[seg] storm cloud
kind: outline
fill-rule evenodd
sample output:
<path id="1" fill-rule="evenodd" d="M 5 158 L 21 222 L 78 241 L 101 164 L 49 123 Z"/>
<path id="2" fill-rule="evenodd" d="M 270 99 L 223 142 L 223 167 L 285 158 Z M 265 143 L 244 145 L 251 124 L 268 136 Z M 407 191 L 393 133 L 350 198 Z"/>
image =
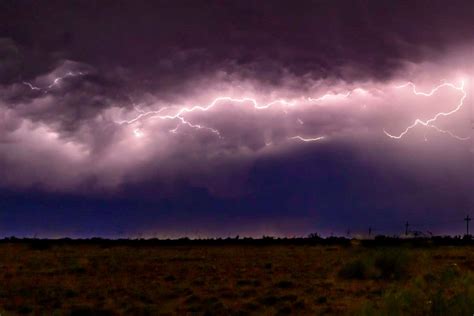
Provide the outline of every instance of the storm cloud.
<path id="1" fill-rule="evenodd" d="M 80 196 L 91 201 L 88 209 L 98 206 L 97 196 L 105 194 L 112 204 L 118 200 L 149 201 L 172 222 L 193 208 L 182 200 L 202 200 L 188 220 L 200 222 L 209 234 L 223 233 L 212 225 L 228 226 L 227 231 L 287 233 L 303 233 L 312 229 L 302 224 L 309 218 L 319 223 L 338 222 L 336 229 L 348 224 L 332 217 L 334 208 L 338 217 L 356 216 L 358 225 L 375 214 L 396 219 L 429 214 L 445 219 L 453 206 L 460 214 L 469 207 L 472 194 L 469 172 L 471 164 L 472 42 L 468 35 L 473 33 L 472 3 L 458 1 L 448 7 L 442 2 L 304 2 L 291 6 L 286 2 L 259 3 L 209 2 L 205 5 L 192 2 L 169 3 L 113 1 L 94 4 L 80 1 L 39 3 L 6 1 L 1 3 L 0 76 L 0 182 L 8 201 L 21 194 L 41 199 L 45 196 Z M 242 218 L 236 228 L 217 209 L 226 209 L 231 218 Z M 286 221 L 291 229 L 267 222 L 273 215 Z M 142 202 L 130 202 L 130 212 L 143 212 Z M 174 222 L 173 232 L 185 232 Z M 330 230 L 322 223 L 319 229 Z"/>

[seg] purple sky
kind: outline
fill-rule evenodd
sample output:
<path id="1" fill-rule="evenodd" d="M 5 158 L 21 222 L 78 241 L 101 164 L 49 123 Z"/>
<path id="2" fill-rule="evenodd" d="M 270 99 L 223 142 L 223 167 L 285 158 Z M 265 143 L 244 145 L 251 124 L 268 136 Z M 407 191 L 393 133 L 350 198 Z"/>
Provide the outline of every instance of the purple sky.
<path id="1" fill-rule="evenodd" d="M 363 1 L 260 2 L 238 1 L 103 1 L 96 3 L 88 1 L 1 1 L 0 14 L 0 235 L 57 237 L 62 236 L 150 237 L 260 235 L 301 236 L 315 231 L 325 234 L 365 234 L 370 225 L 376 232 L 394 234 L 403 231 L 403 222 L 410 221 L 414 230 L 456 234 L 464 233 L 462 217 L 473 212 L 474 198 L 472 192 L 474 171 L 471 122 L 473 115 L 474 2 L 470 1 Z"/>

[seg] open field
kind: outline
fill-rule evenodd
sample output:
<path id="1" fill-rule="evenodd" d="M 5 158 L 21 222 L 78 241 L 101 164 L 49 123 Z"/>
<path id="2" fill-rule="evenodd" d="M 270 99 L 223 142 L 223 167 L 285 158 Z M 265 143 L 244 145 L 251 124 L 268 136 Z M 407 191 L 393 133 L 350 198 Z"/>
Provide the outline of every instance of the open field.
<path id="1" fill-rule="evenodd" d="M 474 247 L 468 245 L 448 246 L 435 246 L 428 244 L 414 246 L 410 244 L 366 246 L 357 241 L 340 244 L 223 244 L 210 245 L 195 243 L 166 245 L 135 242 L 110 244 L 98 242 L 78 243 L 41 243 L 3 241 L 0 245 L 0 315 L 33 314 L 113 315 L 117 314 L 140 315 L 306 315 L 323 314 L 392 315 L 472 315 L 474 311 Z"/>

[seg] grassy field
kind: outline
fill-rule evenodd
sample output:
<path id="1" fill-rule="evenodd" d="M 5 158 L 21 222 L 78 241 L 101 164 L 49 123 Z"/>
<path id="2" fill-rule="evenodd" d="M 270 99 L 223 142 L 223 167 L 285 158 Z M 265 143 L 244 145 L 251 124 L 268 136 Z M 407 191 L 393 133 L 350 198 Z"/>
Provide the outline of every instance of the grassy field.
<path id="1" fill-rule="evenodd" d="M 77 315 L 286 315 L 342 314 L 363 315 L 474 315 L 474 246 L 438 246 L 434 247 L 390 246 L 365 247 L 353 240 L 349 246 L 331 245 L 221 245 L 145 246 L 85 244 L 63 244 L 37 247 L 27 243 L 14 243 L 4 242 L 0 244 L 0 312 L 1 316 L 18 314 Z"/>

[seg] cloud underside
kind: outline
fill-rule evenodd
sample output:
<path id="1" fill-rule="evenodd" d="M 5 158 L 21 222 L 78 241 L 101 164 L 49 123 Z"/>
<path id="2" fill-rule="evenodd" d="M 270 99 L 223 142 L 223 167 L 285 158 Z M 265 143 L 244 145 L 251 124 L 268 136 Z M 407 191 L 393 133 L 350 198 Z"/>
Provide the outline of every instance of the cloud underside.
<path id="1" fill-rule="evenodd" d="M 19 62 L 20 49 L 11 40 L 0 41 L 2 54 L 8 57 L 0 63 L 4 73 L 10 76 L 0 87 L 0 162 L 6 167 L 1 170 L 0 186 L 9 187 L 38 187 L 48 190 L 113 190 L 123 185 L 156 179 L 169 183 L 184 180 L 208 188 L 213 192 L 239 191 L 239 181 L 256 160 L 295 154 L 311 146 L 312 150 L 327 150 L 328 146 L 338 146 L 360 151 L 380 142 L 402 144 L 405 157 L 413 155 L 418 145 L 442 148 L 447 142 L 464 151 L 469 135 L 469 109 L 459 103 L 469 101 L 469 86 L 470 74 L 466 72 L 466 54 L 456 52 L 438 59 L 416 62 L 400 60 L 389 77 L 357 76 L 364 68 L 342 63 L 333 75 L 313 71 L 299 72 L 280 64 L 268 62 L 263 72 L 254 62 L 239 66 L 239 61 L 230 59 L 218 63 L 200 75 L 193 72 L 200 64 L 194 60 L 195 56 L 207 55 L 205 51 L 185 50 L 173 57 L 157 61 L 158 69 L 168 74 L 175 68 L 180 76 L 156 76 L 156 83 L 137 85 L 137 76 L 122 67 L 104 68 L 69 60 L 56 61 L 53 67 L 27 78 L 14 80 Z M 178 71 L 186 62 L 192 65 L 189 76 Z M 229 188 L 225 186 L 233 176 L 236 182 Z M 449 113 L 431 121 L 439 113 Z M 431 93 L 430 97 L 416 92 Z"/>

